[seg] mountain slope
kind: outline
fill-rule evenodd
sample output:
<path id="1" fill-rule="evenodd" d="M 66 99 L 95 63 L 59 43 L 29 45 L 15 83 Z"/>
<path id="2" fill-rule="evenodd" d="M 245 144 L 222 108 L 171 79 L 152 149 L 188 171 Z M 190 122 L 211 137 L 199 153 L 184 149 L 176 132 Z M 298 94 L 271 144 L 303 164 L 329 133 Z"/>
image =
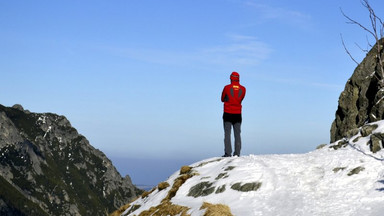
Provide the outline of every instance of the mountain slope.
<path id="1" fill-rule="evenodd" d="M 155 212 L 159 215 L 229 215 L 244 216 L 261 215 L 265 216 L 288 215 L 325 215 L 329 216 L 358 215 L 381 215 L 384 211 L 384 151 L 380 150 L 375 153 L 371 152 L 372 140 L 379 134 L 384 134 L 384 121 L 369 124 L 369 129 L 367 134 L 367 126 L 358 130 L 354 136 L 325 146 L 312 152 L 305 154 L 277 155 L 255 155 L 227 158 L 213 158 L 196 163 L 181 169 L 151 191 L 127 206 L 122 215 L 150 215 Z"/>
<path id="2" fill-rule="evenodd" d="M 92 147 L 84 136 L 80 135 L 65 117 L 50 113 L 33 113 L 26 111 L 19 105 L 12 108 L 0 105 L 0 215 L 105 215 L 135 197 L 142 191 L 133 186 L 129 176 L 122 178 L 110 161 L 102 152 Z"/>

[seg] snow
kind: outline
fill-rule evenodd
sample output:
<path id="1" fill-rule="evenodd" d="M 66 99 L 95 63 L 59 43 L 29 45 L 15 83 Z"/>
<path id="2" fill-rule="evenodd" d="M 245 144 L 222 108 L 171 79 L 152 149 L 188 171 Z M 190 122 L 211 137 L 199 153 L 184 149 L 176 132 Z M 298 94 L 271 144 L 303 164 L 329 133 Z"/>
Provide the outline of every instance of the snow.
<path id="1" fill-rule="evenodd" d="M 369 149 L 368 142 L 371 136 L 363 137 L 359 134 L 348 139 L 349 143 L 346 147 L 335 150 L 329 147 L 337 143 L 330 144 L 320 149 L 304 154 L 266 155 L 251 155 L 239 157 L 221 158 L 212 158 L 192 164 L 193 172 L 198 174 L 189 179 L 180 187 L 175 196 L 171 199 L 171 203 L 189 207 L 188 213 L 194 216 L 204 215 L 205 210 L 199 210 L 203 203 L 222 204 L 228 205 L 233 215 L 240 216 L 272 216 L 285 215 L 345 216 L 352 216 L 365 215 L 376 216 L 383 215 L 384 209 L 384 149 L 374 154 Z M 141 206 L 129 215 L 137 215 L 153 206 L 158 206 L 166 196 L 171 187 L 160 191 L 156 190 L 144 198 L 140 198 L 131 204 Z M 190 188 L 204 181 L 212 183 L 212 187 L 226 186 L 226 190 L 221 193 L 212 193 L 206 196 L 195 197 L 189 196 Z M 242 192 L 231 189 L 232 184 L 239 183 L 247 183 L 260 182 L 261 186 L 257 191 Z M 374 123 L 380 126 L 372 133 L 384 133 L 384 120 Z M 166 180 L 171 185 L 180 174 L 178 170 Z M 352 174 L 351 170 L 355 170 L 360 167 L 360 172 Z"/>
<path id="2" fill-rule="evenodd" d="M 46 122 L 47 116 L 43 115 L 44 116 L 40 116 L 37 121 L 38 123 L 42 124 L 46 124 Z"/>
<path id="3" fill-rule="evenodd" d="M 50 126 L 49 126 L 43 137 L 44 138 L 45 138 L 47 134 L 51 131 L 52 127 Z"/>

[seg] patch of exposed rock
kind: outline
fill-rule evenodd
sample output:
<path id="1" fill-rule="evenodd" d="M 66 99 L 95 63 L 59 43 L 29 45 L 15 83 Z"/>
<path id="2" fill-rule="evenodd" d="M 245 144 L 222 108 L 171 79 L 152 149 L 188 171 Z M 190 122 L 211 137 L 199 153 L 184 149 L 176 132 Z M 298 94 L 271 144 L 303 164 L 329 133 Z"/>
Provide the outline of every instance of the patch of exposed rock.
<path id="1" fill-rule="evenodd" d="M 384 85 L 383 80 L 384 78 L 382 74 L 378 58 L 377 43 L 367 55 L 363 61 L 358 65 L 350 79 L 347 82 L 344 89 L 339 98 L 337 110 L 335 114 L 335 119 L 331 128 L 331 142 L 334 142 L 344 137 L 348 137 L 357 128 L 369 123 L 384 119 Z M 382 39 L 380 43 L 380 53 L 381 59 L 384 59 L 383 51 L 384 39 Z"/>

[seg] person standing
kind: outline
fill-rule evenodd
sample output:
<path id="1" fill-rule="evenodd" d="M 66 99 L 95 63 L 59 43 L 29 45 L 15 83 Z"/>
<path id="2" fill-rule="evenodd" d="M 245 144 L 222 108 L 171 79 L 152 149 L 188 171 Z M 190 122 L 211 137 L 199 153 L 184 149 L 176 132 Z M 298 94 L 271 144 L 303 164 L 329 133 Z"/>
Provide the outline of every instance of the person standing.
<path id="1" fill-rule="evenodd" d="M 241 134 L 242 112 L 242 102 L 245 96 L 246 92 L 246 88 L 239 83 L 240 79 L 239 73 L 233 71 L 230 76 L 231 84 L 225 86 L 222 92 L 221 100 L 224 104 L 223 124 L 224 126 L 224 153 L 223 157 L 228 157 L 232 156 L 231 131 L 233 127 L 235 141 L 234 145 L 235 149 L 233 156 L 240 156 L 241 144 L 241 139 L 240 132 Z"/>

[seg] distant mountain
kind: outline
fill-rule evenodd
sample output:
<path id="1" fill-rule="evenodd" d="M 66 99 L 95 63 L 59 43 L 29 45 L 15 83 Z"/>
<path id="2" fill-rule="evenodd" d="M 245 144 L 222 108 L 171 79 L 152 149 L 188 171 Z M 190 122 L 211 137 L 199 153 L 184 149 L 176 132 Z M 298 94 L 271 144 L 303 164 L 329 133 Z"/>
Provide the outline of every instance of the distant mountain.
<path id="1" fill-rule="evenodd" d="M 384 133 L 384 120 L 359 128 L 358 133 L 349 139 L 343 139 L 337 142 L 323 146 L 315 151 L 304 154 L 270 155 L 254 155 L 226 158 L 210 158 L 182 168 L 152 190 L 143 194 L 140 198 L 116 211 L 114 215 L 133 216 L 157 215 L 208 216 L 274 216 L 278 215 L 315 216 L 358 216 L 362 215 L 377 216 L 383 215 L 384 209 L 384 149 L 372 154 L 369 146 L 372 139 Z"/>
<path id="2" fill-rule="evenodd" d="M 100 151 L 91 146 L 86 138 L 78 133 L 76 129 L 72 127 L 69 121 L 63 116 L 50 113 L 34 113 L 24 110 L 22 106 L 7 107 L 0 105 L 0 215 L 105 215 L 134 198 L 143 191 L 133 186 L 129 176 L 122 178 L 108 158 Z"/>

